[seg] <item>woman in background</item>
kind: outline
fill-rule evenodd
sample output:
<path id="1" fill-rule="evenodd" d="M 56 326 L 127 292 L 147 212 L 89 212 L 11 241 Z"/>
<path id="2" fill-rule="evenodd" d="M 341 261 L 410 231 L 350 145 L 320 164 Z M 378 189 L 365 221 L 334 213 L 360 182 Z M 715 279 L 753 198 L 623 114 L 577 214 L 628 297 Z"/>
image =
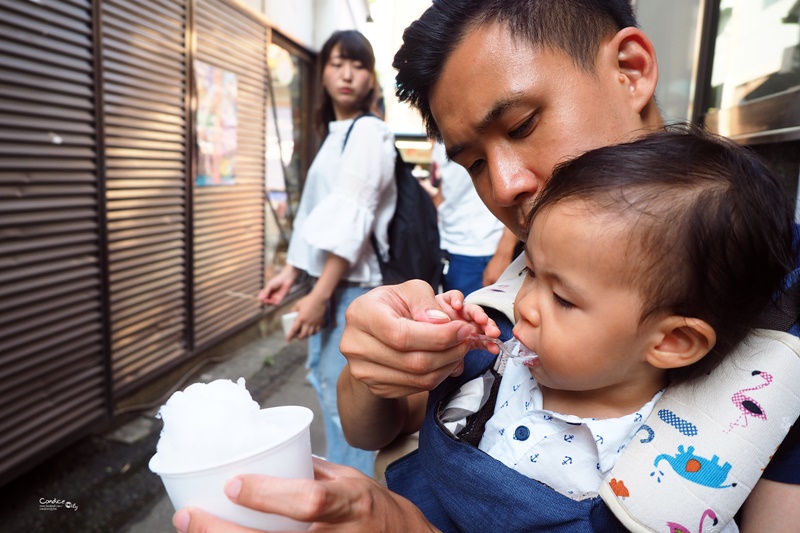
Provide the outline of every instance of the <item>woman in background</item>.
<path id="1" fill-rule="evenodd" d="M 317 115 L 317 126 L 325 139 L 310 167 L 295 221 L 285 267 L 267 283 L 258 296 L 263 303 L 279 305 L 302 271 L 315 279 L 313 289 L 292 307 L 299 313 L 286 338 L 309 338 L 309 379 L 316 391 L 323 411 L 328 460 L 354 467 L 369 475 L 373 472 L 374 453 L 349 447 L 343 435 L 337 409 L 336 386 L 339 375 L 346 361 L 338 349 L 345 322 L 344 314 L 351 301 L 382 282 L 377 256 L 369 238 L 374 232 L 381 254 L 388 254 L 387 227 L 393 215 L 396 201 L 394 136 L 384 122 L 375 115 L 379 91 L 376 80 L 374 53 L 368 40 L 358 31 L 336 31 L 327 41 L 321 51 L 322 100 Z"/>

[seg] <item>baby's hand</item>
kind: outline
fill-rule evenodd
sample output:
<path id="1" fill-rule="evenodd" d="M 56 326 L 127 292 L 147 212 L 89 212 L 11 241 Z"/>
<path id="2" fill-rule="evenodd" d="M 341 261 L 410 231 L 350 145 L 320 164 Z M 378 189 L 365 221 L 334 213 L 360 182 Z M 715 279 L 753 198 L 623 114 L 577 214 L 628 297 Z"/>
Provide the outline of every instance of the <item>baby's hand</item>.
<path id="1" fill-rule="evenodd" d="M 448 316 L 452 320 L 460 320 L 475 326 L 476 332 L 492 337 L 496 337 L 500 335 L 500 331 L 496 324 L 479 305 L 465 303 L 463 294 L 457 290 L 452 290 L 435 297 L 442 309 Z"/>

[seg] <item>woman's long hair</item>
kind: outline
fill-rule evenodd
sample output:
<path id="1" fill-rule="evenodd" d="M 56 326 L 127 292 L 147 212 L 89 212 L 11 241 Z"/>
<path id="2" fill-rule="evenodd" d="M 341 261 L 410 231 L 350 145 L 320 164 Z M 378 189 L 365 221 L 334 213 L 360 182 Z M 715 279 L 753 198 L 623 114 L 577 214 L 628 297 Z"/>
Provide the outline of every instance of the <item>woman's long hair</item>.
<path id="1" fill-rule="evenodd" d="M 363 34 L 355 30 L 335 31 L 323 46 L 320 54 L 319 73 L 320 86 L 323 78 L 324 70 L 335 46 L 339 44 L 339 51 L 342 58 L 361 62 L 372 74 L 373 85 L 360 103 L 359 107 L 362 112 L 370 112 L 382 117 L 377 104 L 380 93 L 375 68 L 375 58 L 372 46 Z M 321 103 L 315 114 L 315 124 L 317 129 L 323 137 L 327 135 L 329 122 L 336 120 L 332 99 L 323 86 L 320 99 Z"/>

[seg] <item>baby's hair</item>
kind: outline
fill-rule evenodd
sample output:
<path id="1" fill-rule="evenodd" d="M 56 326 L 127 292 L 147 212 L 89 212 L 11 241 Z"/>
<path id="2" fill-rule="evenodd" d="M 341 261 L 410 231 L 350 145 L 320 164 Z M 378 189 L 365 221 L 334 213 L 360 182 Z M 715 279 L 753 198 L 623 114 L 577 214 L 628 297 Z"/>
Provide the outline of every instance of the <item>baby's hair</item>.
<path id="1" fill-rule="evenodd" d="M 672 314 L 704 320 L 716 331 L 717 341 L 711 352 L 698 363 L 669 373 L 673 382 L 709 372 L 756 326 L 759 317 L 793 267 L 793 206 L 781 182 L 752 151 L 724 138 L 687 126 L 672 126 L 633 142 L 600 148 L 558 166 L 536 200 L 528 218 L 528 229 L 536 216 L 559 202 L 579 200 L 592 212 L 623 222 L 630 237 L 628 256 L 638 262 L 622 275 L 626 283 L 632 283 L 641 290 L 645 301 L 640 320 L 664 314 Z"/>

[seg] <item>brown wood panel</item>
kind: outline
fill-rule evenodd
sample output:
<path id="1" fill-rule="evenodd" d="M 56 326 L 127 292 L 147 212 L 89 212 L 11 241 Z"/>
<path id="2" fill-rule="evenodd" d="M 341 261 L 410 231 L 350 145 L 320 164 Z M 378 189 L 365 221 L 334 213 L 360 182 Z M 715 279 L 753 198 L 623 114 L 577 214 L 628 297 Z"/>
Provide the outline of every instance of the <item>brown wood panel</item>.
<path id="1" fill-rule="evenodd" d="M 61 442 L 80 433 L 108 415 L 108 403 L 103 332 L 99 189 L 93 60 L 92 6 L 89 0 L 39 3 L 20 0 L 4 1 L 0 29 L 0 253 L 0 483 L 14 476 L 22 465 L 64 446 Z"/>
<path id="2" fill-rule="evenodd" d="M 162 3 L 150 0 L 109 0 L 102 3 L 102 41 L 105 161 L 108 244 L 108 282 L 113 392 L 115 399 L 141 386 L 160 372 L 189 357 L 186 284 L 187 270 L 187 195 L 186 186 L 187 136 L 185 27 L 187 22 L 185 2 Z"/>
<path id="3" fill-rule="evenodd" d="M 197 44 L 197 59 L 235 74 L 237 81 L 237 149 L 234 185 L 194 187 L 194 307 L 195 339 L 198 349 L 206 346 L 260 315 L 261 307 L 257 302 L 232 298 L 224 293 L 229 290 L 256 295 L 263 283 L 266 119 L 266 41 L 267 27 L 237 7 L 220 0 L 198 0 L 196 12 Z"/>

